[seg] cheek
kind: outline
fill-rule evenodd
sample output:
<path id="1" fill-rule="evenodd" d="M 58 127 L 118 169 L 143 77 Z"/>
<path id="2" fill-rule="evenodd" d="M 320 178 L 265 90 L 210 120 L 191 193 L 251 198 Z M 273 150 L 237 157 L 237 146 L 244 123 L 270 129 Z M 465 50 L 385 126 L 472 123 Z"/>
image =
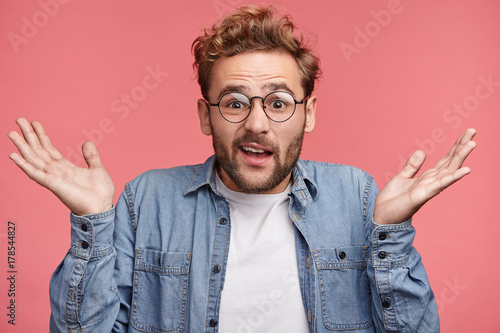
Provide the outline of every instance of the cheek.
<path id="1" fill-rule="evenodd" d="M 304 123 L 297 123 L 299 122 L 293 124 L 289 124 L 294 126 L 288 126 L 279 131 L 277 134 L 278 141 L 284 146 L 286 146 L 290 145 L 295 138 L 303 132 L 304 127 Z"/>
<path id="2" fill-rule="evenodd" d="M 289 152 L 289 149 L 293 146 L 295 150 L 297 144 L 297 140 L 302 136 L 303 138 L 304 128 L 304 122 L 297 122 L 291 126 L 287 127 L 276 133 L 277 141 L 276 139 L 276 144 L 279 145 L 280 151 L 280 159 L 284 160 L 288 157 L 286 156 Z"/>
<path id="3" fill-rule="evenodd" d="M 235 132 L 230 129 L 226 126 L 220 127 L 215 124 L 213 124 L 212 129 L 213 136 L 217 137 L 218 140 L 222 143 L 228 148 L 231 148 L 233 142 L 235 138 Z"/>

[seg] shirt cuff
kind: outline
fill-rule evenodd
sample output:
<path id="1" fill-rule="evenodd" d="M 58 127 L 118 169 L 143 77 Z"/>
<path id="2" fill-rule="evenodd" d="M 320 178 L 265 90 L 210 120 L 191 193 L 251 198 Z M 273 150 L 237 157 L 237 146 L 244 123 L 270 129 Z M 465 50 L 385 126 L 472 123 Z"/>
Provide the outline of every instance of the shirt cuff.
<path id="1" fill-rule="evenodd" d="M 114 206 L 109 210 L 101 213 L 79 216 L 72 213 L 70 218 L 71 222 L 71 245 L 70 252 L 74 255 L 83 259 L 88 259 L 91 257 L 95 257 L 102 256 L 112 251 L 115 213 L 115 208 Z"/>
<path id="2" fill-rule="evenodd" d="M 413 247 L 413 240 L 415 236 L 415 230 L 411 223 L 413 219 L 410 219 L 402 223 L 382 225 L 375 223 L 372 217 L 372 255 L 374 267 L 385 267 L 390 268 L 402 266 L 407 262 Z"/>

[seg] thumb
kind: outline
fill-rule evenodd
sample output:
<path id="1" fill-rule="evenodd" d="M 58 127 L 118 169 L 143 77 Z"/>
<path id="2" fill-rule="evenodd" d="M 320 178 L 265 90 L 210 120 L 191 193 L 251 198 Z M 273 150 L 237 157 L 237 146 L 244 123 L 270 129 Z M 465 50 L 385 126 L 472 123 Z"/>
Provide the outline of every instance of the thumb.
<path id="1" fill-rule="evenodd" d="M 401 176 L 405 178 L 412 178 L 417 174 L 424 162 L 426 158 L 426 155 L 424 151 L 420 150 L 415 150 L 409 158 L 399 174 Z"/>
<path id="2" fill-rule="evenodd" d="M 86 141 L 82 146 L 82 150 L 83 156 L 89 168 L 96 168 L 103 167 L 100 158 L 99 154 L 95 145 L 92 141 Z"/>

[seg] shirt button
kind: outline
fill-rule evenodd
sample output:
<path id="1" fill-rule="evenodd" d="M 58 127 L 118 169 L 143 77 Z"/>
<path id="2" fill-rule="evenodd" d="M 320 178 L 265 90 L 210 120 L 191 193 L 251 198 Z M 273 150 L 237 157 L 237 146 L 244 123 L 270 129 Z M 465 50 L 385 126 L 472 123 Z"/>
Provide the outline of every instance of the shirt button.
<path id="1" fill-rule="evenodd" d="M 387 257 L 387 253 L 383 251 L 382 251 L 378 253 L 378 258 L 381 259 L 385 259 Z"/>
<path id="2" fill-rule="evenodd" d="M 383 233 L 379 234 L 379 240 L 383 241 L 384 240 L 387 238 L 387 234 L 386 233 Z"/>
<path id="3" fill-rule="evenodd" d="M 221 267 L 219 265 L 215 265 L 213 268 L 213 272 L 215 273 L 219 273 L 221 271 Z"/>
<path id="4" fill-rule="evenodd" d="M 81 225 L 80 226 L 81 230 L 85 232 L 87 232 L 87 225 L 83 224 Z"/>
<path id="5" fill-rule="evenodd" d="M 218 322 L 216 319 L 211 319 L 209 322 L 210 327 L 214 327 L 217 326 Z"/>
<path id="6" fill-rule="evenodd" d="M 221 218 L 219 221 L 220 224 L 222 225 L 226 225 L 227 223 L 227 219 L 225 218 Z"/>
<path id="7" fill-rule="evenodd" d="M 87 249 L 89 246 L 88 242 L 84 241 L 81 243 L 81 245 L 83 249 Z"/>
<path id="8" fill-rule="evenodd" d="M 389 308 L 390 306 L 391 305 L 389 300 L 386 299 L 382 301 L 382 307 L 385 308 Z"/>
<path id="9" fill-rule="evenodd" d="M 339 254 L 339 258 L 342 260 L 344 260 L 346 256 L 346 253 L 344 251 L 340 251 Z"/>

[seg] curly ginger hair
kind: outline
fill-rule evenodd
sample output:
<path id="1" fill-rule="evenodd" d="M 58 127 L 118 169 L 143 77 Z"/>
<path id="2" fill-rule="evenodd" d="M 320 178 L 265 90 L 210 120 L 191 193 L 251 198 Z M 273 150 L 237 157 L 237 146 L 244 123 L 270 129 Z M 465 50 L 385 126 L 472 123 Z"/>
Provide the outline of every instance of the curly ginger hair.
<path id="1" fill-rule="evenodd" d="M 201 36 L 195 39 L 192 45 L 192 51 L 195 57 L 194 66 L 203 97 L 208 100 L 208 93 L 212 68 L 219 57 L 230 57 L 243 52 L 256 51 L 282 52 L 290 54 L 295 60 L 298 66 L 302 80 L 302 85 L 306 96 L 310 95 L 314 89 L 315 82 L 321 74 L 319 58 L 315 56 L 301 33 L 296 33 L 296 28 L 288 15 L 279 17 L 274 7 L 244 6 L 217 21 L 210 29 L 206 28 Z"/>

